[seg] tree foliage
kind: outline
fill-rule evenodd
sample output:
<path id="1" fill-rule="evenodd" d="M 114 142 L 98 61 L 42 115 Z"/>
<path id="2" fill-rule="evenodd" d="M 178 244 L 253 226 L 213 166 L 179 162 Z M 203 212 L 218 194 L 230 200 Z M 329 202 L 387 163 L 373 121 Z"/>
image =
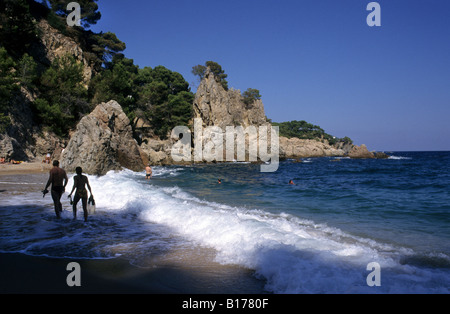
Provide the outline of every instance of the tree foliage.
<path id="1" fill-rule="evenodd" d="M 91 102 L 94 104 L 115 100 L 120 103 L 126 113 L 130 116 L 133 111 L 134 111 L 136 102 L 136 93 L 133 84 L 138 71 L 138 67 L 134 65 L 133 60 L 125 58 L 123 55 L 118 55 L 113 58 L 113 61 L 109 63 L 107 68 L 105 69 L 91 81 L 90 89 L 93 96 Z"/>
<path id="2" fill-rule="evenodd" d="M 193 76 L 198 76 L 200 81 L 203 80 L 207 67 L 203 65 L 197 65 L 193 67 L 191 72 L 195 75 Z"/>
<path id="3" fill-rule="evenodd" d="M 153 69 L 147 67 L 139 71 L 136 83 L 138 90 L 138 100 L 139 108 L 146 113 L 146 117 L 151 123 L 156 135 L 165 138 L 172 129 L 177 126 L 187 126 L 193 115 L 193 111 L 192 107 L 194 96 L 190 90 L 189 85 L 179 73 L 171 71 L 162 66 L 158 66 Z"/>
<path id="4" fill-rule="evenodd" d="M 115 34 L 110 32 L 105 33 L 93 34 L 90 39 L 91 39 L 91 49 L 97 56 L 103 62 L 107 63 L 112 61 L 114 57 L 124 51 L 126 48 L 126 44 L 119 40 Z"/>
<path id="5" fill-rule="evenodd" d="M 221 84 L 224 89 L 227 90 L 229 89 L 227 80 L 226 79 L 228 76 L 222 68 L 217 62 L 212 61 L 208 61 L 203 65 L 197 65 L 192 68 L 192 72 L 196 77 L 197 75 L 201 81 L 204 78 L 207 68 L 210 68 L 211 72 L 213 73 L 215 78 L 217 82 Z"/>
<path id="6" fill-rule="evenodd" d="M 91 89 L 93 92 L 92 104 L 109 101 L 113 99 L 119 102 L 130 119 L 132 120 L 136 117 L 141 117 L 147 119 L 151 124 L 156 135 L 165 138 L 170 130 L 179 125 L 187 125 L 192 117 L 192 105 L 194 96 L 190 90 L 189 85 L 179 73 L 171 71 L 161 65 L 154 68 L 146 67 L 141 69 L 137 66 L 133 64 L 133 60 L 118 55 L 114 57 L 112 62 L 108 64 L 106 69 L 98 76 L 94 79 L 91 85 Z"/>
<path id="7" fill-rule="evenodd" d="M 248 106 L 249 106 L 257 100 L 260 100 L 261 98 L 260 91 L 256 89 L 250 88 L 247 89 L 247 90 L 243 92 L 242 97 L 243 95 L 243 102 Z"/>
<path id="8" fill-rule="evenodd" d="M 76 2 L 80 5 L 81 11 L 81 23 L 83 27 L 88 28 L 92 25 L 95 25 L 101 17 L 101 13 L 98 10 L 98 3 L 97 5 L 98 0 L 77 0 Z M 56 14 L 65 18 L 68 14 L 67 9 L 67 5 L 73 0 L 47 0 L 50 5 L 52 11 Z"/>
<path id="9" fill-rule="evenodd" d="M 34 107 L 37 115 L 41 123 L 50 127 L 56 133 L 60 135 L 67 135 L 70 128 L 74 127 L 75 124 L 83 114 L 87 113 L 89 109 L 87 89 L 83 86 L 83 67 L 72 55 L 66 55 L 53 61 L 51 66 L 45 71 L 40 80 L 42 96 L 34 102 Z"/>
<path id="10" fill-rule="evenodd" d="M 16 65 L 12 57 L 11 58 L 5 48 L 0 47 L 0 133 L 3 133 L 8 125 L 10 124 L 10 120 L 8 116 L 8 111 L 10 104 L 10 100 L 12 97 L 14 92 L 18 90 L 18 86 L 16 83 L 16 77 L 14 68 Z"/>
<path id="11" fill-rule="evenodd" d="M 296 120 L 292 121 L 279 123 L 272 123 L 273 126 L 278 126 L 280 131 L 280 136 L 282 136 L 290 138 L 295 137 L 301 139 L 315 139 L 328 140 L 329 144 L 333 145 L 339 142 L 350 143 L 351 145 L 352 141 L 350 138 L 346 137 L 342 139 L 334 137 L 326 133 L 320 126 L 314 125 L 305 121 L 297 121 Z"/>
<path id="12" fill-rule="evenodd" d="M 15 57 L 19 57 L 26 52 L 32 42 L 37 39 L 37 31 L 33 17 L 30 12 L 29 6 L 27 0 L 2 0 L 0 3 L 0 44 L 7 49 L 8 53 Z"/>

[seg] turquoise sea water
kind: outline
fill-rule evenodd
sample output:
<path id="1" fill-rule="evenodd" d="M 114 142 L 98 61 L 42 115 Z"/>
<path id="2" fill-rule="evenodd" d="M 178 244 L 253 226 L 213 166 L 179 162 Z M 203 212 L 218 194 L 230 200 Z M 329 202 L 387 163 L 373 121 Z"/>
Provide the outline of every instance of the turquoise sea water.
<path id="1" fill-rule="evenodd" d="M 163 167 L 154 167 L 154 179 L 146 182 L 144 174 L 126 170 L 101 177 L 90 177 L 97 203 L 97 212 L 86 225 L 81 220 L 72 223 L 70 211 L 65 212 L 61 222 L 54 220 L 50 198 L 42 199 L 40 177 L 31 177 L 29 182 L 12 182 L 13 178 L 0 178 L 0 188 L 9 183 L 26 185 L 27 193 L 2 192 L 0 203 L 0 252 L 19 252 L 32 255 L 81 258 L 109 258 L 120 255 L 141 266 L 148 266 L 157 259 L 174 258 L 172 252 L 177 252 L 176 258 L 191 264 L 192 248 L 206 248 L 213 251 L 215 261 L 225 265 L 238 265 L 247 269 L 266 282 L 266 290 L 275 293 L 448 293 L 450 289 L 450 152 L 394 152 L 391 158 L 383 160 L 358 160 L 343 158 L 311 158 L 298 162 L 291 160 L 282 161 L 276 173 L 261 173 L 259 165 L 244 163 Z M 366 279 L 370 272 L 366 266 L 374 261 L 380 265 L 381 287 L 368 287 Z M 287 184 L 292 179 L 296 185 Z M 66 199 L 63 206 L 69 207 Z"/>

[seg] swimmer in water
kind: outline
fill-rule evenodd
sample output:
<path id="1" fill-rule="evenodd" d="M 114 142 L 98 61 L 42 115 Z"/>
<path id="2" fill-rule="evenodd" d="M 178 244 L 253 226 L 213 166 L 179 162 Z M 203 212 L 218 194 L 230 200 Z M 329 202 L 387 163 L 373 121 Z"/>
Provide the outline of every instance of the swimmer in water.
<path id="1" fill-rule="evenodd" d="M 148 180 L 152 178 L 152 167 L 151 169 L 150 164 L 148 164 L 148 166 L 146 168 L 146 179 Z"/>

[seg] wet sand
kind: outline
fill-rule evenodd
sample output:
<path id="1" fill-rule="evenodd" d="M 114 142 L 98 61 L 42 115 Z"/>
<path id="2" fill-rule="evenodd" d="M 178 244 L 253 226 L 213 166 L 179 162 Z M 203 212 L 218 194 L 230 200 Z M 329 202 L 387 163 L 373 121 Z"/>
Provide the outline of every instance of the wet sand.
<path id="1" fill-rule="evenodd" d="M 209 278 L 206 269 L 184 268 L 173 266 L 162 266 L 150 268 L 141 268 L 133 266 L 127 261 L 120 258 L 104 260 L 74 260 L 37 257 L 19 254 L 0 254 L 0 294 L 238 294 L 243 293 L 258 294 L 263 293 L 262 283 L 255 278 L 253 282 L 253 289 L 245 292 L 234 288 L 228 284 L 223 285 L 218 278 Z M 68 263 L 77 262 L 80 266 L 81 287 L 68 287 L 67 278 L 73 270 L 67 270 Z M 247 276 L 250 274 L 241 274 Z"/>

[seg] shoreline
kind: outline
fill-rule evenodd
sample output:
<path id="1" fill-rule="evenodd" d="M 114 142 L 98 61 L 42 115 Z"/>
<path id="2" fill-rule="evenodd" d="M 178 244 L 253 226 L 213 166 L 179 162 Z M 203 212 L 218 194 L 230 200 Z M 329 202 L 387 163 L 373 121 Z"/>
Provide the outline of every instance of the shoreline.
<path id="1" fill-rule="evenodd" d="M 47 164 L 40 162 L 34 161 L 36 162 L 24 162 L 20 164 L 0 164 L 0 176 L 4 176 L 9 175 L 7 176 L 15 175 L 30 174 L 47 173 L 51 170 L 52 166 L 51 164 Z"/>

